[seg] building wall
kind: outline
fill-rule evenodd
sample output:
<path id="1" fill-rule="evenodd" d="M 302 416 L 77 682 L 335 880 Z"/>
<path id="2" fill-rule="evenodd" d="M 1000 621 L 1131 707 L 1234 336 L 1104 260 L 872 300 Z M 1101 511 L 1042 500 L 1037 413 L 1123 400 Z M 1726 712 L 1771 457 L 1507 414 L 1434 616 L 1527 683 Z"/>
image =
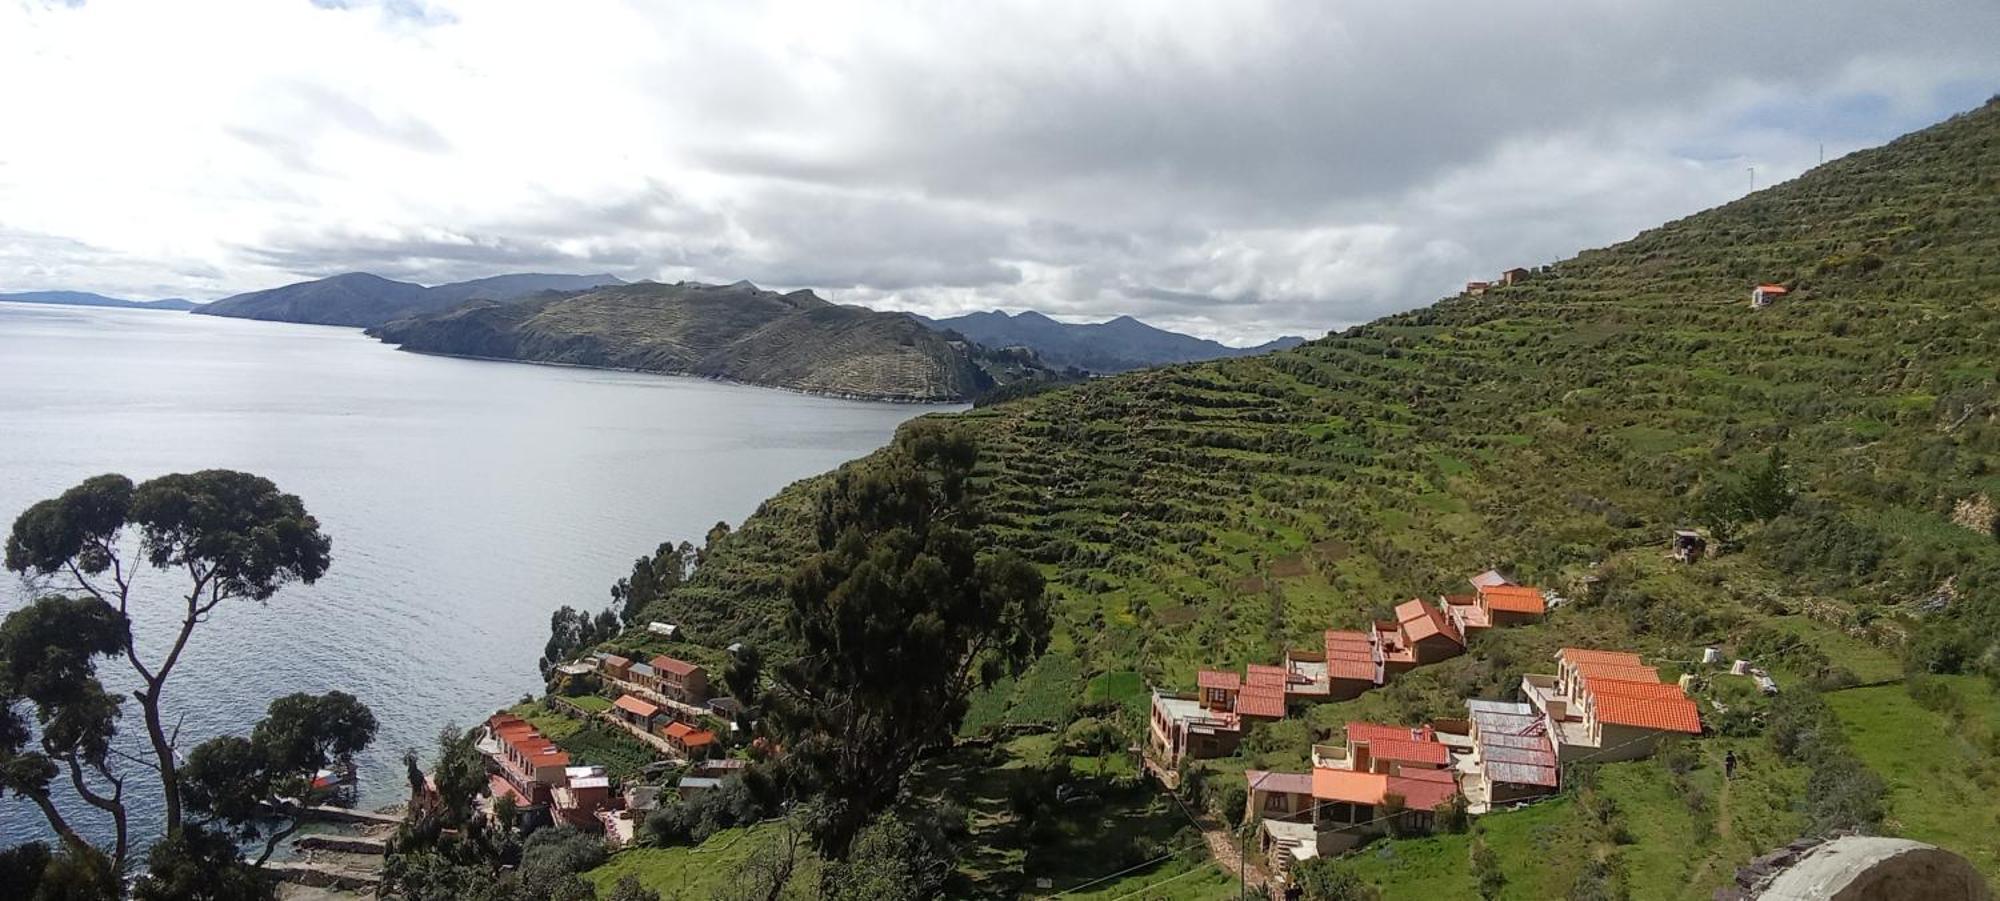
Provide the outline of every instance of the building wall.
<path id="1" fill-rule="evenodd" d="M 1454 657 L 1463 652 L 1461 646 L 1446 636 L 1436 635 L 1416 643 L 1413 649 L 1419 663 L 1428 664 Z"/>
<path id="2" fill-rule="evenodd" d="M 1590 749 L 1589 759 L 1594 762 L 1626 761 L 1646 758 L 1651 756 L 1666 733 L 1660 731 L 1612 724 L 1598 723 L 1599 738 L 1599 748 Z"/>
<path id="3" fill-rule="evenodd" d="M 1374 686 L 1372 681 L 1341 679 L 1336 678 L 1329 681 L 1330 692 L 1328 697 L 1329 701 L 1341 701 L 1350 700 L 1358 697 Z"/>

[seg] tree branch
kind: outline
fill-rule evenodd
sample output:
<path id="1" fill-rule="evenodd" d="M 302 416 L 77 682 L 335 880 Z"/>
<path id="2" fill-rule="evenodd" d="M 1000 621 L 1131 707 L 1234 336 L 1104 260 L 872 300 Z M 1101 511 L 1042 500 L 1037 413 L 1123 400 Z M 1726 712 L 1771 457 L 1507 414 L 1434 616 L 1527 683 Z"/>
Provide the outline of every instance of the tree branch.
<path id="1" fill-rule="evenodd" d="M 93 768 L 114 786 L 111 797 L 101 796 L 89 786 L 83 776 L 81 763 L 73 752 L 56 755 L 66 763 L 74 790 L 87 803 L 110 814 L 113 818 L 115 834 L 115 849 L 112 857 L 115 869 L 121 869 L 128 849 L 127 811 L 122 803 L 123 782 L 101 763 L 93 763 Z"/>
<path id="2" fill-rule="evenodd" d="M 271 834 L 267 839 L 264 849 L 254 862 L 253 866 L 261 868 L 273 854 L 276 847 L 282 840 L 298 831 L 302 824 L 302 819 L 293 812 L 290 804 L 286 803 L 283 810 L 289 818 L 288 823 L 285 827 Z"/>

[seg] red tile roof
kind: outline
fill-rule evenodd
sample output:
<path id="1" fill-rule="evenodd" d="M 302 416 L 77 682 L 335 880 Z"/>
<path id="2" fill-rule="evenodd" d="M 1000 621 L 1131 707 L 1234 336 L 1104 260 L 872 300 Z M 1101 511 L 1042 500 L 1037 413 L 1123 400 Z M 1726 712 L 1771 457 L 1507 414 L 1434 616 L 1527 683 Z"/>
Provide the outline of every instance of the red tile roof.
<path id="1" fill-rule="evenodd" d="M 1290 680 L 1290 673 L 1286 668 L 1279 666 L 1256 664 L 1251 664 L 1246 669 L 1245 684 L 1249 686 L 1271 686 L 1283 688 Z"/>
<path id="2" fill-rule="evenodd" d="M 659 707 L 651 703 L 631 695 L 622 695 L 614 701 L 614 706 L 638 716 L 645 717 L 651 717 L 659 714 Z"/>
<path id="3" fill-rule="evenodd" d="M 1631 652 L 1598 650 L 1567 647 L 1560 650 L 1557 655 L 1559 659 L 1571 663 L 1592 662 L 1631 666 L 1643 666 L 1640 656 Z"/>
<path id="4" fill-rule="evenodd" d="M 607 665 L 613 668 L 624 668 L 629 666 L 631 662 L 629 659 L 619 655 L 608 655 L 603 662 Z"/>
<path id="5" fill-rule="evenodd" d="M 1346 736 L 1350 745 L 1359 742 L 1366 742 L 1376 740 L 1389 740 L 1412 741 L 1414 736 L 1414 730 L 1409 727 L 1388 725 L 1357 721 L 1350 721 L 1345 726 Z"/>
<path id="6" fill-rule="evenodd" d="M 1198 687 L 1202 689 L 1220 689 L 1234 691 L 1241 689 L 1241 679 L 1236 673 L 1216 670 L 1203 669 L 1198 671 L 1197 680 Z"/>
<path id="7" fill-rule="evenodd" d="M 1507 585 L 1481 587 L 1479 595 L 1489 609 L 1498 611 L 1540 615 L 1546 612 L 1546 603 L 1540 589 L 1530 586 Z"/>
<path id="8" fill-rule="evenodd" d="M 686 676 L 701 669 L 698 665 L 664 655 L 660 655 L 652 658 L 651 665 L 657 670 L 680 676 Z"/>
<path id="9" fill-rule="evenodd" d="M 1237 697 L 1235 712 L 1243 716 L 1274 718 L 1282 718 L 1285 713 L 1284 693 L 1282 687 L 1251 685 L 1243 688 Z"/>
<path id="10" fill-rule="evenodd" d="M 1399 775 L 1388 777 L 1385 787 L 1385 794 L 1396 794 L 1403 797 L 1406 809 L 1412 810 L 1429 811 L 1458 794 L 1456 779 L 1451 770 L 1408 770 Z"/>
<path id="11" fill-rule="evenodd" d="M 1375 739 L 1367 742 L 1371 756 L 1377 759 L 1406 763 L 1415 763 L 1441 767 L 1449 763 L 1449 752 L 1445 745 L 1432 741 L 1417 741 L 1405 738 L 1401 739 Z"/>
<path id="12" fill-rule="evenodd" d="M 1374 682 L 1376 674 L 1372 639 L 1366 632 L 1327 630 L 1324 639 L 1329 677 L 1333 679 Z"/>
<path id="13" fill-rule="evenodd" d="M 1649 729 L 1699 734 L 1702 730 L 1697 709 L 1694 703 L 1684 697 L 1647 699 L 1600 693 L 1595 696 L 1595 713 L 1599 722 Z"/>
<path id="14" fill-rule="evenodd" d="M 1371 660 L 1335 659 L 1327 661 L 1329 679 L 1337 680 L 1374 682 L 1376 675 L 1376 666 Z"/>

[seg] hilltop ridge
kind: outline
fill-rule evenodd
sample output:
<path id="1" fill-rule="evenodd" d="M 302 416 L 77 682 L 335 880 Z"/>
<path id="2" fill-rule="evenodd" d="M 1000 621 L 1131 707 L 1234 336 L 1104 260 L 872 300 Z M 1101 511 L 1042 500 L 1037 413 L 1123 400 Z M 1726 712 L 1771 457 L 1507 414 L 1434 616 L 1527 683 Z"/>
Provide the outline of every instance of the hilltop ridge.
<path id="1" fill-rule="evenodd" d="M 1064 323 L 1031 309 L 1013 314 L 995 310 L 941 319 L 911 315 L 933 327 L 961 334 L 973 341 L 993 348 L 1026 347 L 1051 365 L 1109 374 L 1153 366 L 1258 354 L 1299 345 L 1306 339 L 1290 335 L 1250 347 L 1233 347 L 1214 341 L 1157 328 L 1127 314 L 1101 323 Z"/>
<path id="2" fill-rule="evenodd" d="M 781 294 L 744 282 L 721 286 L 686 282 L 674 284 L 639 283 L 510 303 L 474 302 L 443 313 L 402 318 L 370 331 L 375 337 L 414 351 L 700 376 L 830 395 L 921 402 L 966 402 L 1002 385 L 1056 377 L 1027 354 L 998 353 L 932 332 L 906 316 L 834 304 L 804 290 Z"/>
<path id="3" fill-rule="evenodd" d="M 612 275 L 564 275 L 533 273 L 506 274 L 431 287 L 389 279 L 366 272 L 355 272 L 225 297 L 195 311 L 205 315 L 311 324 L 374 327 L 399 318 L 446 310 L 473 299 L 507 302 L 549 291 L 577 291 L 624 282 Z"/>

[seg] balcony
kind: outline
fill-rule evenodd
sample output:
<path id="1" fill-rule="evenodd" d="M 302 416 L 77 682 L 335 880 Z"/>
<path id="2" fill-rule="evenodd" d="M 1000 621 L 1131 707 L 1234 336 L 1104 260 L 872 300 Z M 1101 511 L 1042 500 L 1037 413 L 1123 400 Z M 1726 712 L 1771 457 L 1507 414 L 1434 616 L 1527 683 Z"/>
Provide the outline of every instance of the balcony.
<path id="1" fill-rule="evenodd" d="M 1352 765 L 1348 746 L 1338 745 L 1313 744 L 1310 751 L 1314 768 L 1351 769 Z"/>
<path id="2" fill-rule="evenodd" d="M 1521 690 L 1526 701 L 1552 720 L 1561 721 L 1571 718 L 1572 711 L 1569 699 L 1561 693 L 1555 676 L 1543 674 L 1527 674 L 1522 677 Z"/>

